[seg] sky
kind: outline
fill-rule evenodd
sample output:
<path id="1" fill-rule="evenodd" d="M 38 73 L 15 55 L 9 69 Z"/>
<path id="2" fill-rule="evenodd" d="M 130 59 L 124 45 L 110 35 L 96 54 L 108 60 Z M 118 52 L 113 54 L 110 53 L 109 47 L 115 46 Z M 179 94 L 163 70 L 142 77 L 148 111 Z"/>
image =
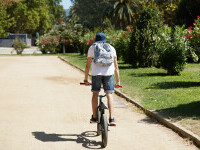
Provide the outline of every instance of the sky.
<path id="1" fill-rule="evenodd" d="M 64 9 L 66 9 L 71 8 L 69 7 L 73 4 L 69 1 L 71 0 L 62 0 L 61 5 L 63 5 Z"/>

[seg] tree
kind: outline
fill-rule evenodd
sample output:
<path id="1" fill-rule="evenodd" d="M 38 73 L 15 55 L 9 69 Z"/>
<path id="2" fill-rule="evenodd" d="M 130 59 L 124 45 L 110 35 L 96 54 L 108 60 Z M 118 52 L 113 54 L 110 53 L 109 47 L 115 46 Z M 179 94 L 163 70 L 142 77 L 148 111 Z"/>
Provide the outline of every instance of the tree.
<path id="1" fill-rule="evenodd" d="M 104 20 L 103 15 L 103 11 L 104 13 L 106 3 L 104 1 L 100 0 L 76 0 L 74 3 L 74 14 L 75 12 L 79 19 L 79 21 L 83 26 L 88 28 L 92 30 L 96 27 L 101 27 L 102 24 Z"/>
<path id="2" fill-rule="evenodd" d="M 53 25 L 57 24 L 58 21 L 61 17 L 63 21 L 63 19 L 65 15 L 64 7 L 58 4 L 62 1 L 60 0 L 24 0 L 24 2 L 27 6 L 30 9 L 38 12 L 39 14 L 39 25 L 37 29 L 40 33 L 40 34 L 44 34 L 45 33 L 50 29 L 51 29 Z"/>
<path id="3" fill-rule="evenodd" d="M 117 29 L 122 28 L 126 29 L 124 28 L 128 25 L 132 24 L 133 19 L 137 16 L 136 15 L 139 11 L 142 6 L 142 2 L 139 0 L 83 0 L 85 1 L 79 0 L 72 0 L 70 1 L 74 3 L 73 8 L 74 12 L 75 12 L 79 19 L 79 21 L 83 26 L 93 30 L 94 28 L 98 27 L 102 28 L 102 25 L 104 21 L 104 19 L 108 18 L 111 20 L 112 24 L 114 24 Z"/>
<path id="4" fill-rule="evenodd" d="M 80 22 L 79 20 L 80 20 L 77 14 L 76 13 L 74 6 L 72 6 L 70 10 L 69 16 L 67 18 L 67 22 L 71 24 L 72 25 L 74 25 Z"/>
<path id="5" fill-rule="evenodd" d="M 0 0 L 0 3 L 6 6 L 9 6 L 10 5 L 14 2 L 18 2 L 18 0 Z"/>
<path id="6" fill-rule="evenodd" d="M 137 10 L 138 12 L 140 7 L 142 3 L 140 1 L 136 0 L 111 0 L 113 1 L 109 1 L 109 5 L 107 6 L 111 7 L 107 9 L 108 11 L 108 13 L 107 13 L 110 17 L 112 21 L 116 28 L 125 29 L 127 25 L 131 25 L 134 18 L 135 18 Z"/>
<path id="7" fill-rule="evenodd" d="M 175 19 L 174 21 L 175 15 L 175 10 L 177 9 L 179 0 L 148 0 L 147 4 L 150 4 L 151 6 L 152 3 L 158 7 L 159 9 L 163 14 L 164 23 L 169 25 L 170 26 L 174 26 L 175 24 Z"/>
<path id="8" fill-rule="evenodd" d="M 13 22 L 13 18 L 12 18 L 7 14 L 6 7 L 0 3 L 0 37 L 4 37 L 8 35 L 9 34 L 8 29 L 11 25 L 12 27 Z"/>
<path id="9" fill-rule="evenodd" d="M 53 27 L 53 24 L 51 20 L 52 16 L 51 15 L 53 14 L 47 14 L 49 13 L 48 9 L 44 9 L 41 7 L 39 11 L 40 13 L 40 21 L 38 29 L 37 27 L 37 32 L 38 30 L 40 34 L 44 34 Z"/>
<path id="10" fill-rule="evenodd" d="M 15 25 L 14 25 L 9 29 L 14 33 L 24 33 L 35 34 L 37 31 L 41 34 L 48 32 L 57 22 L 62 16 L 64 19 L 64 8 L 61 6 L 59 4 L 61 0 L 21 0 L 21 1 L 13 3 L 12 5 L 8 7 L 8 11 L 10 15 L 14 17 L 15 21 Z"/>
<path id="11" fill-rule="evenodd" d="M 52 17 L 51 20 L 53 24 L 57 24 L 59 19 L 64 20 L 64 19 L 66 15 L 66 13 L 62 5 L 60 5 L 60 2 L 63 0 L 47 0 L 47 2 L 49 9 L 50 14 L 52 14 L 51 17 Z"/>
<path id="12" fill-rule="evenodd" d="M 196 18 L 200 13 L 200 0 L 180 0 L 179 5 L 178 3 L 178 7 L 176 11 L 176 23 L 180 25 L 184 25 L 185 23 L 186 27 L 192 26 L 194 21 Z"/>
<path id="13" fill-rule="evenodd" d="M 15 19 L 15 25 L 10 28 L 10 32 L 11 31 L 15 33 L 31 33 L 36 30 L 39 25 L 39 13 L 35 10 L 29 9 L 26 4 L 22 1 L 16 3 L 10 7 L 11 14 Z M 14 11 L 11 11 L 12 9 Z"/>

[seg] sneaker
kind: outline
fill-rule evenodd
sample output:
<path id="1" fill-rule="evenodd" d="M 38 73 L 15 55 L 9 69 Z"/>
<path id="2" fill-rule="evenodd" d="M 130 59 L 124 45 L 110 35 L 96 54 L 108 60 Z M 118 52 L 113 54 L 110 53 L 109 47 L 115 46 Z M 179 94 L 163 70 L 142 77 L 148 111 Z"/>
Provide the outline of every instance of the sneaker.
<path id="1" fill-rule="evenodd" d="M 116 126 L 116 122 L 115 122 L 114 118 L 110 118 L 112 119 L 109 119 L 109 125 L 112 126 Z"/>
<path id="2" fill-rule="evenodd" d="M 96 123 L 97 122 L 97 118 L 94 118 L 92 114 L 91 120 L 90 118 L 90 123 Z"/>

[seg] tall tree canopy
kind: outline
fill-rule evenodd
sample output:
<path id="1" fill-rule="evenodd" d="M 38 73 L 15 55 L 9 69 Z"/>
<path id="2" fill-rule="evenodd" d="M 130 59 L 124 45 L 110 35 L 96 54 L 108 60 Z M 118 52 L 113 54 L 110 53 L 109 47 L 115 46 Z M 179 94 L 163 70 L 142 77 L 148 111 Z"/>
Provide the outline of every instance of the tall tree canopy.
<path id="1" fill-rule="evenodd" d="M 72 1 L 74 5 L 72 9 L 73 9 L 73 13 L 74 13 L 78 16 L 79 20 L 80 23 L 84 26 L 90 29 L 94 29 L 96 27 L 101 27 L 103 23 L 105 18 L 109 18 L 115 26 L 117 28 L 125 28 L 125 26 L 130 25 L 132 22 L 134 18 L 136 13 L 142 5 L 140 0 L 83 0 L 70 0 Z"/>
<path id="2" fill-rule="evenodd" d="M 8 4 L 10 5 L 6 5 L 7 9 L 7 13 L 14 18 L 14 23 L 16 23 L 9 28 L 9 32 L 16 33 L 23 33 L 34 34 L 38 31 L 41 35 L 47 32 L 56 24 L 57 24 L 58 20 L 65 17 L 65 12 L 63 6 L 60 5 L 61 0 L 10 0 L 4 0 L 7 2 L 4 4 Z"/>
<path id="3" fill-rule="evenodd" d="M 101 26 L 103 22 L 103 18 L 105 7 L 105 2 L 101 0 L 78 0 L 74 1 L 74 12 L 79 18 L 80 23 L 84 26 L 90 29 L 95 29 L 93 28 L 97 27 Z"/>
<path id="4" fill-rule="evenodd" d="M 200 0 L 180 0 L 179 5 L 178 3 L 178 8 L 176 12 L 176 16 L 177 24 L 183 25 L 184 24 L 188 27 L 193 25 L 194 20 L 196 19 L 199 14 L 200 16 Z"/>
<path id="5" fill-rule="evenodd" d="M 11 14 L 15 19 L 15 25 L 10 28 L 10 31 L 14 33 L 29 33 L 36 30 L 36 29 L 39 24 L 39 14 L 36 10 L 30 9 L 29 9 L 27 5 L 21 1 L 15 4 L 9 9 L 14 11 L 11 12 Z"/>
<path id="6" fill-rule="evenodd" d="M 18 0 L 0 0 L 0 3 L 6 6 L 9 6 L 10 5 L 14 2 L 20 1 Z"/>
<path id="7" fill-rule="evenodd" d="M 175 25 L 175 21 L 174 20 L 175 16 L 175 12 L 178 6 L 178 4 L 179 0 L 150 0 L 155 2 L 154 3 L 159 7 L 159 8 L 161 12 L 163 12 L 164 19 L 164 23 L 165 23 L 171 26 Z"/>
<path id="8" fill-rule="evenodd" d="M 13 18 L 9 18 L 11 17 L 7 14 L 6 7 L 0 3 L 0 37 L 3 37 L 8 35 L 8 32 L 7 31 L 10 26 L 12 26 L 13 22 Z"/>
<path id="9" fill-rule="evenodd" d="M 133 21 L 133 20 L 136 16 L 137 12 L 139 12 L 141 10 L 142 2 L 138 0 L 112 0 L 108 1 L 108 9 L 107 14 L 110 18 L 112 22 L 115 26 L 116 28 L 120 28 L 125 29 L 127 25 L 131 25 Z"/>

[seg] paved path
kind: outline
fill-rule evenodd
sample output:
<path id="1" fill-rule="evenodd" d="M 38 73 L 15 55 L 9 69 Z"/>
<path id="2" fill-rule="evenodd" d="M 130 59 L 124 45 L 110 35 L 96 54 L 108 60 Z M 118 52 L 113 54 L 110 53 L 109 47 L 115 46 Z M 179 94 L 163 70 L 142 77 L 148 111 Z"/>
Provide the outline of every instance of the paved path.
<path id="1" fill-rule="evenodd" d="M 15 56 L 0 56 L 0 142 L 0 150 L 71 150 L 94 149 L 100 149 L 100 137 L 96 137 L 96 125 L 89 124 L 89 120 L 91 116 L 90 95 L 91 97 L 90 87 L 80 86 L 79 82 L 83 80 L 84 75 L 80 72 L 60 60 L 54 56 L 29 56 L 25 57 Z M 115 100 L 116 106 L 115 111 L 115 115 L 117 123 L 117 127 L 110 128 L 108 145 L 106 150 L 198 150 L 195 146 L 191 145 L 172 131 L 153 121 L 134 107 L 128 104 L 115 95 Z"/>

